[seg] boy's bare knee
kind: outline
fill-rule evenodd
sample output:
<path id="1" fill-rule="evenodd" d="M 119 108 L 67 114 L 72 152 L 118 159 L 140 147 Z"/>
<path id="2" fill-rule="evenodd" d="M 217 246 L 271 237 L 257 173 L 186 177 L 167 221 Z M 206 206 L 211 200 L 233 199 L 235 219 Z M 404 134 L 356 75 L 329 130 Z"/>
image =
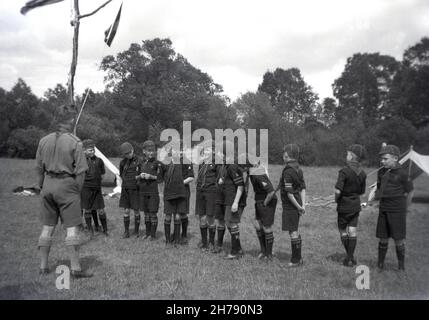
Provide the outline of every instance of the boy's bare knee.
<path id="1" fill-rule="evenodd" d="M 380 237 L 379 242 L 383 244 L 388 244 L 389 240 L 388 238 L 381 238 Z"/>
<path id="2" fill-rule="evenodd" d="M 265 233 L 269 233 L 273 232 L 272 229 L 272 227 L 271 226 L 267 227 L 264 226 L 262 227 Z"/>
<path id="3" fill-rule="evenodd" d="M 300 236 L 299 235 L 297 231 L 294 231 L 289 233 L 290 234 L 290 238 L 292 239 L 296 239 Z"/>
<path id="4" fill-rule="evenodd" d="M 396 246 L 400 246 L 404 244 L 404 239 L 399 239 L 401 240 L 395 240 L 395 244 Z"/>
<path id="5" fill-rule="evenodd" d="M 200 227 L 203 227 L 207 225 L 207 218 L 204 214 L 204 216 L 200 216 Z"/>
<path id="6" fill-rule="evenodd" d="M 357 228 L 355 227 L 348 227 L 348 232 L 347 232 L 350 237 L 356 237 L 357 233 Z"/>

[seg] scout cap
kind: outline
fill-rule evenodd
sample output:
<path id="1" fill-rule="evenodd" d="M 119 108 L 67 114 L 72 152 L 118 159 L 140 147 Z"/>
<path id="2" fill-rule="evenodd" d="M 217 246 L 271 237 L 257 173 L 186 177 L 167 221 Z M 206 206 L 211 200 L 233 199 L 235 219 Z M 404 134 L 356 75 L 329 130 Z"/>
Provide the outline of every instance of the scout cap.
<path id="1" fill-rule="evenodd" d="M 87 139 L 82 142 L 83 143 L 83 147 L 86 149 L 90 148 L 94 148 L 95 146 L 95 144 L 93 140 L 91 139 Z"/>
<path id="2" fill-rule="evenodd" d="M 394 145 L 383 145 L 378 155 L 389 154 L 400 157 L 400 151 L 398 147 Z"/>
<path id="3" fill-rule="evenodd" d="M 364 146 L 359 144 L 352 144 L 354 145 L 350 145 L 347 149 L 347 151 L 351 151 L 354 154 L 360 159 L 365 159 L 366 157 L 366 150 Z"/>
<path id="4" fill-rule="evenodd" d="M 125 143 L 121 144 L 120 149 L 121 154 L 126 154 L 132 151 L 133 149 L 132 145 L 128 142 L 123 142 Z"/>
<path id="5" fill-rule="evenodd" d="M 143 144 L 143 149 L 155 148 L 156 147 L 155 143 L 151 140 L 146 140 Z"/>
<path id="6" fill-rule="evenodd" d="M 299 156 L 300 150 L 299 146 L 295 144 L 287 144 L 282 151 L 287 152 L 288 156 L 293 159 L 298 160 Z"/>

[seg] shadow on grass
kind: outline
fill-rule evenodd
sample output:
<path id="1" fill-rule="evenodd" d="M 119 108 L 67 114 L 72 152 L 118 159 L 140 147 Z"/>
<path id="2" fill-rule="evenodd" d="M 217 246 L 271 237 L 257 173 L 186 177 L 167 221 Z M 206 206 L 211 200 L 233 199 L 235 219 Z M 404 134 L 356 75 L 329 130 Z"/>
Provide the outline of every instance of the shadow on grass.
<path id="1" fill-rule="evenodd" d="M 326 257 L 327 260 L 332 261 L 336 263 L 342 263 L 343 261 L 346 257 L 345 253 L 341 253 L 337 252 L 335 253 L 330 255 Z"/>
<path id="2" fill-rule="evenodd" d="M 29 297 L 36 296 L 39 291 L 40 291 L 41 285 L 39 282 L 28 282 L 30 283 L 25 283 L 13 285 L 8 285 L 0 288 L 0 300 L 15 300 L 24 299 Z"/>
<path id="3" fill-rule="evenodd" d="M 425 196 L 414 196 L 412 200 L 413 203 L 429 203 L 429 197 Z"/>
<path id="4" fill-rule="evenodd" d="M 98 260 L 96 256 L 92 255 L 88 256 L 82 256 L 80 259 L 82 269 L 85 270 L 92 268 L 96 268 L 104 264 L 99 260 Z M 56 265 L 67 265 L 69 268 L 70 266 L 70 260 L 66 259 L 56 260 Z"/>
<path id="5" fill-rule="evenodd" d="M 274 253 L 274 256 L 278 258 L 280 262 L 289 262 L 291 258 L 291 254 L 284 252 L 283 252 L 278 251 Z"/>

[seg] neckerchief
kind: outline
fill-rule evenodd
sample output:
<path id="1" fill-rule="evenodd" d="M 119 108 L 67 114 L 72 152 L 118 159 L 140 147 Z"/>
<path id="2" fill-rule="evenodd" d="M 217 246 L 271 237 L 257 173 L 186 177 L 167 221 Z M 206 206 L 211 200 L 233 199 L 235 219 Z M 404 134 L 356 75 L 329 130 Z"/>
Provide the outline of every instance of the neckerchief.
<path id="1" fill-rule="evenodd" d="M 208 164 L 207 163 L 203 163 L 198 173 L 198 177 L 197 179 L 199 182 L 202 176 L 202 180 L 201 187 L 203 187 L 205 183 L 206 173 L 208 168 Z"/>
<path id="2" fill-rule="evenodd" d="M 169 165 L 167 173 L 167 178 L 166 185 L 168 186 L 170 184 L 174 171 L 175 166 L 173 162 L 172 161 Z"/>

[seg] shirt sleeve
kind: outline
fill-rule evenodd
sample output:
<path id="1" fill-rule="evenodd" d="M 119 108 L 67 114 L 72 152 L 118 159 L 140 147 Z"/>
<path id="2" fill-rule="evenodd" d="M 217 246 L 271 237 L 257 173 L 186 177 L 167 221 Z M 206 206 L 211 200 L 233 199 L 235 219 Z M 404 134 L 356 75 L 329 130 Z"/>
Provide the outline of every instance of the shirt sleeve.
<path id="1" fill-rule="evenodd" d="M 344 171 L 342 170 L 340 170 L 338 174 L 337 181 L 335 185 L 335 188 L 341 191 L 343 191 L 344 186 L 346 178 L 346 175 Z"/>
<path id="2" fill-rule="evenodd" d="M 306 189 L 306 185 L 303 172 L 302 171 L 301 169 L 300 172 L 300 178 L 301 180 L 300 185 L 301 189 L 300 187 L 301 190 L 299 191 Z"/>
<path id="3" fill-rule="evenodd" d="M 404 172 L 402 175 L 402 181 L 404 188 L 405 192 L 408 193 L 412 191 L 413 189 L 413 183 L 410 177 L 409 177 L 407 172 Z"/>
<path id="4" fill-rule="evenodd" d="M 190 177 L 194 177 L 194 173 L 192 164 L 183 164 L 182 167 L 183 179 L 186 179 Z"/>
<path id="5" fill-rule="evenodd" d="M 283 174 L 283 186 L 284 190 L 288 193 L 292 193 L 294 192 L 293 185 L 293 180 L 294 180 L 292 175 L 286 170 L 285 170 Z"/>
<path id="6" fill-rule="evenodd" d="M 119 169 L 119 174 L 121 178 L 123 176 L 124 162 L 122 159 L 120 162 Z"/>
<path id="7" fill-rule="evenodd" d="M 383 169 L 379 169 L 381 170 L 378 170 L 377 175 L 377 189 L 380 190 L 381 184 L 381 179 L 383 175 Z"/>
<path id="8" fill-rule="evenodd" d="M 158 174 L 157 179 L 159 183 L 164 181 L 165 177 L 165 173 L 167 172 L 168 167 L 169 166 L 163 163 L 164 162 L 159 161 L 158 164 Z"/>
<path id="9" fill-rule="evenodd" d="M 103 175 L 105 174 L 105 167 L 104 163 L 102 159 L 99 159 L 99 164 L 100 174 Z"/>
<path id="10" fill-rule="evenodd" d="M 140 159 L 138 159 L 137 162 L 137 175 L 140 175 L 143 171 L 143 161 Z"/>
<path id="11" fill-rule="evenodd" d="M 367 177 L 365 173 L 363 173 L 363 176 L 361 181 L 360 190 L 360 195 L 361 195 L 365 194 L 366 188 L 366 177 Z"/>
<path id="12" fill-rule="evenodd" d="M 244 182 L 243 175 L 241 171 L 237 165 L 229 165 L 227 169 L 228 174 L 229 174 L 233 181 L 234 185 L 239 186 L 244 186 Z"/>
<path id="13" fill-rule="evenodd" d="M 76 145 L 74 158 L 75 164 L 74 173 L 76 176 L 81 174 L 87 171 L 88 170 L 88 166 L 86 158 L 86 156 L 84 155 L 82 142 L 78 142 Z"/>
<path id="14" fill-rule="evenodd" d="M 38 148 L 36 152 L 36 168 L 37 172 L 41 175 L 43 175 L 45 170 L 43 163 L 42 154 L 41 156 L 41 151 L 42 147 L 41 146 L 41 142 L 39 142 Z"/>
<path id="15" fill-rule="evenodd" d="M 274 189 L 271 183 L 266 175 L 262 175 L 259 180 L 260 184 L 265 192 L 270 193 L 270 192 L 274 191 Z"/>

